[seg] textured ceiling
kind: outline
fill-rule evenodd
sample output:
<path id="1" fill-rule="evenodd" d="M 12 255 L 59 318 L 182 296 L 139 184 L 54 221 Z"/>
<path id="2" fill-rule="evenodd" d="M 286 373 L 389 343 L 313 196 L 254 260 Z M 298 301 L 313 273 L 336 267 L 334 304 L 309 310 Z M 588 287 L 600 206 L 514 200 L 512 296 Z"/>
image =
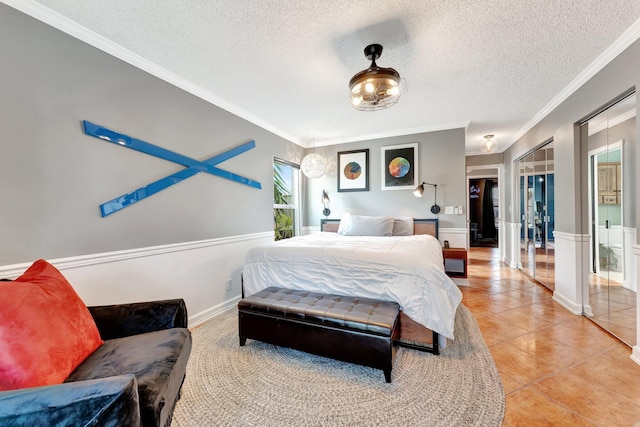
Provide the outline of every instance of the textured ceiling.
<path id="1" fill-rule="evenodd" d="M 53 11 L 167 71 L 215 103 L 301 145 L 322 145 L 466 126 L 466 153 L 478 153 L 483 134 L 495 133 L 501 151 L 511 144 L 576 78 L 625 34 L 635 40 L 640 26 L 640 0 L 489 0 L 479 1 L 411 0 L 323 0 L 194 0 L 184 1 L 132 0 L 87 1 L 67 0 L 2 0 L 47 22 Z M 395 68 L 403 78 L 404 92 L 398 104 L 385 111 L 363 112 L 350 107 L 347 84 L 352 75 L 369 66 L 362 49 L 369 43 L 381 43 L 385 48 L 378 65 Z"/>

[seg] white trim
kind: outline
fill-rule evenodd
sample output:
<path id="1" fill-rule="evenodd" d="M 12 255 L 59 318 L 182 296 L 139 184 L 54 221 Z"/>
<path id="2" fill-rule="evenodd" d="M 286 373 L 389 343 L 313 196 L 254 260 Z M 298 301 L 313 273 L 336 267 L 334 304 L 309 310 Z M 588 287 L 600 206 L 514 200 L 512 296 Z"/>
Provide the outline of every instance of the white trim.
<path id="1" fill-rule="evenodd" d="M 564 296 L 557 291 L 554 291 L 553 295 L 552 300 L 556 302 L 562 306 L 570 312 L 575 315 L 582 315 L 582 306 L 574 302 L 570 299 Z"/>
<path id="2" fill-rule="evenodd" d="M 241 295 L 242 270 L 247 252 L 252 248 L 273 242 L 273 232 L 264 232 L 223 238 L 100 254 L 59 259 L 51 262 L 62 272 L 84 303 L 89 306 L 116 304 L 132 302 L 181 298 L 186 302 L 190 326 L 194 327 L 236 305 Z M 9 272 L 14 276 L 20 275 L 29 264 L 0 267 L 4 278 Z"/>
<path id="3" fill-rule="evenodd" d="M 318 233 L 321 231 L 320 226 L 304 226 L 301 231 L 301 235 L 306 235 L 311 234 Z"/>
<path id="4" fill-rule="evenodd" d="M 636 293 L 636 344 L 633 348 L 632 353 L 630 357 L 634 362 L 640 365 L 640 294 Z M 640 245 L 636 244 L 632 246 L 632 251 L 635 256 L 635 273 L 636 281 L 640 276 Z M 636 283 L 637 286 L 637 280 Z"/>
<path id="5" fill-rule="evenodd" d="M 241 242 L 266 238 L 273 237 L 273 231 L 219 238 L 197 241 L 163 245 L 110 252 L 54 259 L 47 260 L 59 269 L 68 269 L 122 261 L 125 260 L 173 253 Z M 15 278 L 22 274 L 33 262 L 0 266 L 0 277 L 9 278 Z"/>
<path id="6" fill-rule="evenodd" d="M 360 134 L 357 136 L 329 139 L 315 143 L 315 146 L 324 146 L 333 145 L 356 142 L 400 136 L 440 131 L 456 129 L 462 128 L 467 129 L 471 122 L 469 121 L 465 121 L 436 125 L 432 125 L 407 129 L 391 130 L 386 132 L 382 132 L 369 134 Z"/>
<path id="7" fill-rule="evenodd" d="M 556 245 L 555 258 L 555 287 L 553 296 L 553 300 L 560 304 L 573 314 L 579 315 L 582 314 L 585 303 L 585 293 L 588 294 L 588 247 L 590 240 L 590 236 L 583 234 L 577 234 L 555 231 L 553 233 Z M 584 311 L 586 312 L 590 311 L 588 307 Z"/>
<path id="8" fill-rule="evenodd" d="M 375 139 L 462 128 L 467 129 L 471 121 L 466 121 L 369 134 L 360 134 L 356 136 L 332 139 L 321 141 L 302 141 L 298 138 L 278 128 L 231 102 L 146 59 L 60 14 L 32 0 L 1 0 L 6 4 L 65 33 L 132 65 L 231 113 L 302 147 L 309 148 L 312 142 L 316 146 L 324 146 Z"/>
<path id="9" fill-rule="evenodd" d="M 630 354 L 630 359 L 632 360 L 639 365 L 640 365 L 640 347 L 638 344 L 631 349 L 633 350 L 631 356 Z"/>
<path id="10" fill-rule="evenodd" d="M 506 231 L 504 217 L 505 219 L 505 210 L 506 198 L 505 185 L 506 181 L 505 179 L 504 164 L 489 164 L 485 165 L 466 166 L 467 187 L 465 193 L 467 202 L 466 211 L 468 225 L 470 222 L 469 196 L 470 182 L 471 179 L 498 178 L 499 200 L 499 212 L 497 220 L 499 225 L 498 228 L 498 236 L 499 258 L 502 262 L 506 262 Z M 476 170 L 487 170 L 490 169 L 497 169 L 497 176 L 485 175 L 469 176 L 469 172 Z M 468 248 L 470 245 L 470 235 L 467 244 Z"/>
<path id="11" fill-rule="evenodd" d="M 613 43 L 586 68 L 527 123 L 517 132 L 513 135 L 512 140 L 506 145 L 510 146 L 523 136 L 577 90 L 606 66 L 617 56 L 621 53 L 640 37 L 640 19 L 638 19 Z"/>
<path id="12" fill-rule="evenodd" d="M 190 330 L 221 314 L 225 312 L 235 308 L 240 300 L 242 296 L 237 296 L 215 306 L 209 308 L 189 317 L 188 322 Z"/>
<path id="13" fill-rule="evenodd" d="M 65 33 L 130 64 L 179 88 L 279 136 L 297 144 L 301 145 L 298 139 L 236 105 L 166 69 L 148 60 L 58 13 L 32 0 L 1 0 L 6 4 Z"/>
<path id="14" fill-rule="evenodd" d="M 508 232 L 509 250 L 508 255 L 506 251 L 507 249 L 505 247 L 505 257 L 503 261 L 512 269 L 516 269 L 520 266 L 518 264 L 520 252 L 520 231 L 522 226 L 520 222 L 504 222 L 505 226 L 505 232 Z M 505 236 L 505 240 L 508 238 Z M 505 244 L 506 247 L 506 241 Z"/>
<path id="15" fill-rule="evenodd" d="M 583 242 L 587 241 L 588 242 L 590 238 L 590 234 L 576 234 L 557 231 L 554 230 L 553 233 L 554 237 L 574 242 Z"/>
<path id="16" fill-rule="evenodd" d="M 624 269 L 624 281 L 623 286 L 632 291 L 637 292 L 637 267 L 638 257 L 634 255 L 634 247 L 637 240 L 637 232 L 636 228 L 628 227 L 623 227 L 623 248 L 624 259 L 623 263 Z"/>

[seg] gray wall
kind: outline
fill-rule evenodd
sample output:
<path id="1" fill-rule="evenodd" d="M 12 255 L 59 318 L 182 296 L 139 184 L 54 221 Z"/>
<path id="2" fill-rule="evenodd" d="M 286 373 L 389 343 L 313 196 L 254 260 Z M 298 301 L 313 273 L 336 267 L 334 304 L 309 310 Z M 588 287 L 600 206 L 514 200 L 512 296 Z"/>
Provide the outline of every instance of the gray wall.
<path id="1" fill-rule="evenodd" d="M 38 258 L 57 258 L 252 233 L 272 230 L 272 207 L 273 199 L 272 160 L 274 156 L 296 162 L 300 161 L 304 150 L 294 144 L 17 11 L 1 3 L 0 8 L 0 51 L 3 57 L 0 72 L 0 265 L 28 262 Z M 182 169 L 178 165 L 84 135 L 81 126 L 83 118 L 196 159 L 205 159 L 253 139 L 258 147 L 218 166 L 261 182 L 263 189 L 259 190 L 217 177 L 202 173 L 105 218 L 100 217 L 100 204 Z"/>
<path id="2" fill-rule="evenodd" d="M 583 199 L 586 207 L 586 188 L 586 171 L 581 157 L 586 157 L 586 151 L 580 147 L 579 130 L 574 124 L 629 89 L 640 85 L 640 41 L 636 41 L 523 136 L 504 153 L 505 168 L 507 179 L 504 187 L 507 198 L 507 205 L 516 207 L 514 182 L 517 182 L 513 168 L 513 161 L 551 138 L 554 140 L 555 169 L 556 231 L 577 234 L 588 234 L 586 211 L 583 207 Z M 507 222 L 517 222 L 517 209 L 512 209 L 507 215 Z M 638 185 L 635 190 L 635 199 L 638 204 Z M 635 216 L 637 225 L 639 212 L 636 205 Z M 636 150 L 636 164 L 638 164 L 638 150 Z M 640 131 L 636 122 L 636 134 Z M 635 173 L 634 182 L 639 182 Z"/>
<path id="3" fill-rule="evenodd" d="M 330 218 L 339 218 L 345 212 L 362 215 L 403 216 L 418 218 L 435 218 L 429 209 L 433 202 L 433 187 L 426 187 L 423 198 L 417 198 L 412 195 L 412 190 L 381 190 L 381 147 L 401 144 L 418 143 L 419 165 L 419 180 L 437 184 L 437 203 L 441 206 L 440 227 L 451 228 L 466 228 L 466 215 L 444 215 L 444 206 L 466 205 L 465 159 L 464 154 L 465 130 L 461 128 L 452 130 L 433 132 L 386 138 L 315 148 L 316 152 L 324 155 L 330 162 L 328 174 L 316 180 L 307 180 L 308 200 L 308 210 L 304 223 L 311 226 L 319 226 L 322 213 L 321 193 L 323 189 L 327 190 L 331 199 L 330 208 L 332 212 Z M 337 192 L 337 152 L 346 151 L 369 148 L 369 192 Z"/>

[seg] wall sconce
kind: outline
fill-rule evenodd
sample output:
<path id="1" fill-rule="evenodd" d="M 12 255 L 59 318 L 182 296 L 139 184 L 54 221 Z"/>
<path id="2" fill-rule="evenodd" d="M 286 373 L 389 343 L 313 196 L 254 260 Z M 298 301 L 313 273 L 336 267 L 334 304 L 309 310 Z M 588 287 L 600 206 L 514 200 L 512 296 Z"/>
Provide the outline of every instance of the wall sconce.
<path id="1" fill-rule="evenodd" d="M 330 214 L 331 212 L 328 206 L 330 202 L 330 198 L 325 190 L 323 190 L 322 193 L 322 201 L 324 208 L 322 212 L 326 219 Z"/>
<path id="2" fill-rule="evenodd" d="M 413 192 L 414 196 L 418 197 L 422 197 L 424 192 L 424 186 L 426 185 L 433 186 L 434 188 L 434 203 L 431 207 L 430 210 L 433 214 L 437 214 L 439 213 L 441 209 L 440 208 L 437 204 L 437 186 L 438 185 L 425 182 L 424 182 L 418 186 Z"/>

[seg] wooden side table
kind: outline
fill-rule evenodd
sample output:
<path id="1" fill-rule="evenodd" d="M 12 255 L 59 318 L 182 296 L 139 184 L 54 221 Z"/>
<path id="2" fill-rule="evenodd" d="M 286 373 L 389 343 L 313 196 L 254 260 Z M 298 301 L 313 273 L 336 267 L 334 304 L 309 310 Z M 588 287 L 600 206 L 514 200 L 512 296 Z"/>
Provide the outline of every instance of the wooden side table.
<path id="1" fill-rule="evenodd" d="M 443 248 L 443 254 L 445 270 L 446 274 L 450 276 L 450 277 L 467 278 L 467 250 L 464 248 Z"/>

